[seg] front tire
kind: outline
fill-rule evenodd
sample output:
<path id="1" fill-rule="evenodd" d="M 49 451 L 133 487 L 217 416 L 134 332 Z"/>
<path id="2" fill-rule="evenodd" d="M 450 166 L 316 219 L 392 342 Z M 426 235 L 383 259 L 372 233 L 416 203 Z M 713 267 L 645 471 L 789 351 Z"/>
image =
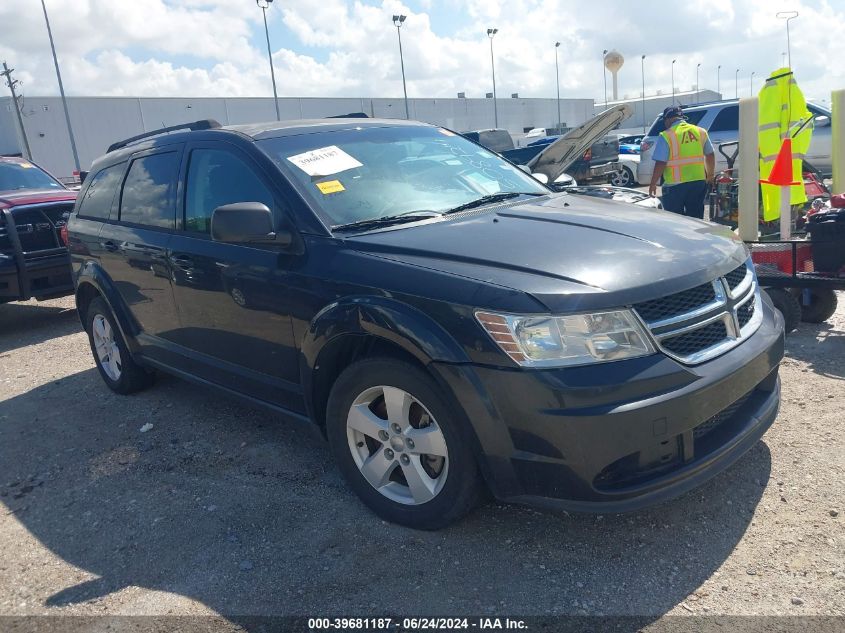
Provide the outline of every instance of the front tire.
<path id="1" fill-rule="evenodd" d="M 115 392 L 124 395 L 133 393 L 149 387 L 153 381 L 153 374 L 136 363 L 131 356 L 110 309 L 101 297 L 96 297 L 91 301 L 86 314 L 85 328 L 97 368 L 105 384 Z"/>
<path id="2" fill-rule="evenodd" d="M 482 482 L 470 443 L 469 432 L 462 413 L 455 410 L 429 375 L 411 364 L 391 359 L 369 359 L 352 364 L 339 376 L 332 389 L 327 406 L 326 430 L 331 449 L 340 469 L 350 486 L 367 506 L 383 519 L 413 528 L 431 530 L 445 527 L 471 510 L 481 497 Z"/>

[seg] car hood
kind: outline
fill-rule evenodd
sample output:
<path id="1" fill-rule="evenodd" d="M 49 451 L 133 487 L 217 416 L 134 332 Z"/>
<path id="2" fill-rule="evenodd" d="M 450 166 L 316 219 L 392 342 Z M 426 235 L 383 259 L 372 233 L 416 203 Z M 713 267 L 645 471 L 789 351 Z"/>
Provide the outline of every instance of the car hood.
<path id="1" fill-rule="evenodd" d="M 554 182 L 557 177 L 568 169 L 574 162 L 580 158 L 593 143 L 607 134 L 632 115 L 633 111 L 632 107 L 626 103 L 611 107 L 591 119 L 566 133 L 526 163 L 532 173 L 543 173 L 549 178 L 549 182 Z"/>
<path id="2" fill-rule="evenodd" d="M 366 254 L 528 293 L 554 313 L 626 305 L 663 296 L 709 281 L 733 269 L 747 259 L 746 249 L 726 227 L 667 213 L 590 197 L 558 194 L 541 199 L 467 212 L 454 217 L 429 220 L 350 237 L 345 240 L 350 247 Z"/>
<path id="3" fill-rule="evenodd" d="M 34 190 L 23 190 L 0 191 L 0 208 L 7 208 L 24 205 L 57 202 L 73 202 L 76 198 L 77 192 L 66 190 Z"/>

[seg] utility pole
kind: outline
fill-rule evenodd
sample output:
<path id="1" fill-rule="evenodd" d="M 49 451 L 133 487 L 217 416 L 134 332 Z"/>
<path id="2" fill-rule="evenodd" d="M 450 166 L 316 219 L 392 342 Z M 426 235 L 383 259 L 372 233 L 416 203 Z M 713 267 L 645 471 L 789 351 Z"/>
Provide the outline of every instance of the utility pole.
<path id="1" fill-rule="evenodd" d="M 604 92 L 604 99 L 605 111 L 608 107 L 607 86 L 606 69 L 605 61 L 605 57 L 609 51 L 605 48 L 603 51 L 603 70 Z"/>
<path id="2" fill-rule="evenodd" d="M 14 69 L 8 67 L 5 61 L 3 63 L 3 70 L 0 74 L 5 76 L 12 95 L 13 104 L 22 137 L 24 153 L 25 157 L 29 160 L 33 158 L 24 126 L 17 97 L 15 87 L 20 82 L 12 78 L 12 73 Z"/>
<path id="3" fill-rule="evenodd" d="M 491 68 L 492 72 L 493 95 L 494 115 L 494 127 L 498 129 L 497 99 L 496 94 L 495 69 L 493 51 L 493 37 L 497 34 L 498 30 L 497 28 L 488 28 L 487 33 L 490 43 Z"/>
<path id="4" fill-rule="evenodd" d="M 558 49 L 561 43 L 556 41 L 555 46 L 556 77 L 557 93 L 557 103 L 558 125 L 557 134 L 560 135 L 562 134 L 561 127 L 562 129 L 560 96 L 559 75 L 558 53 Z"/>
<path id="5" fill-rule="evenodd" d="M 644 68 L 644 61 L 647 56 L 643 54 L 641 57 L 641 66 L 642 88 L 641 100 L 642 108 L 642 113 L 643 133 L 645 136 L 646 130 L 646 123 L 645 100 L 645 91 Z"/>
<path id="6" fill-rule="evenodd" d="M 397 29 L 397 33 L 399 45 L 400 59 L 404 97 L 404 102 L 406 114 L 406 120 L 410 120 L 406 81 L 404 67 L 404 62 L 401 38 L 401 27 L 406 19 L 406 15 L 393 15 L 393 21 L 394 25 Z"/>
<path id="7" fill-rule="evenodd" d="M 67 103 L 63 86 L 53 38 L 46 7 L 45 0 L 41 0 L 43 10 L 49 38 L 62 102 L 74 161 L 77 172 L 81 171 L 80 163 L 68 110 Z"/>
<path id="8" fill-rule="evenodd" d="M 269 36 L 269 32 L 267 23 L 266 12 L 273 0 L 256 0 L 257 6 L 262 9 L 265 29 L 268 57 L 270 65 L 272 86 L 273 87 L 274 103 L 277 121 L 280 121 L 280 113 L 278 99 L 273 62 Z"/>

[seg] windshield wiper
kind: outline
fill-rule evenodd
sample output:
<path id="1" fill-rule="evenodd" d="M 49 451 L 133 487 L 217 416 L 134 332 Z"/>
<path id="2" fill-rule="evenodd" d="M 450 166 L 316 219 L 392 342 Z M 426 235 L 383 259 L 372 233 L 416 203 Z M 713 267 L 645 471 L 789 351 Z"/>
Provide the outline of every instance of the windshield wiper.
<path id="1" fill-rule="evenodd" d="M 399 214 L 367 219 L 349 223 L 338 225 L 332 227 L 333 232 L 334 231 L 363 230 L 424 219 L 441 216 L 440 213 L 432 211 L 412 211 Z"/>
<path id="2" fill-rule="evenodd" d="M 454 213 L 513 198 L 523 195 L 534 196 L 541 196 L 547 194 L 536 192 L 501 192 L 499 193 L 485 195 L 475 200 L 463 204 L 444 212 L 444 215 Z"/>

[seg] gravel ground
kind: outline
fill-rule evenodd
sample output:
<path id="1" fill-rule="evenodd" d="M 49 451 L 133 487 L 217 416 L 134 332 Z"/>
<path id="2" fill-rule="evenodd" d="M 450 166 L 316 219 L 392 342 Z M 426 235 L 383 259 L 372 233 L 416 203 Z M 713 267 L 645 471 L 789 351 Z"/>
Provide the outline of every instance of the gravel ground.
<path id="1" fill-rule="evenodd" d="M 382 522 L 367 511 L 341 481 L 323 441 L 308 428 L 164 375 L 152 389 L 131 397 L 114 396 L 101 382 L 69 299 L 0 306 L 0 615 L 51 614 L 282 614 L 289 615 L 480 614 L 634 614 L 656 619 L 667 614 L 845 615 L 845 415 L 845 295 L 840 295 L 840 310 L 826 325 L 803 325 L 787 339 L 788 356 L 782 366 L 783 404 L 778 420 L 765 438 L 731 469 L 687 496 L 646 511 L 610 516 L 554 514 L 490 503 L 449 529 L 434 533 L 416 532 Z"/>

